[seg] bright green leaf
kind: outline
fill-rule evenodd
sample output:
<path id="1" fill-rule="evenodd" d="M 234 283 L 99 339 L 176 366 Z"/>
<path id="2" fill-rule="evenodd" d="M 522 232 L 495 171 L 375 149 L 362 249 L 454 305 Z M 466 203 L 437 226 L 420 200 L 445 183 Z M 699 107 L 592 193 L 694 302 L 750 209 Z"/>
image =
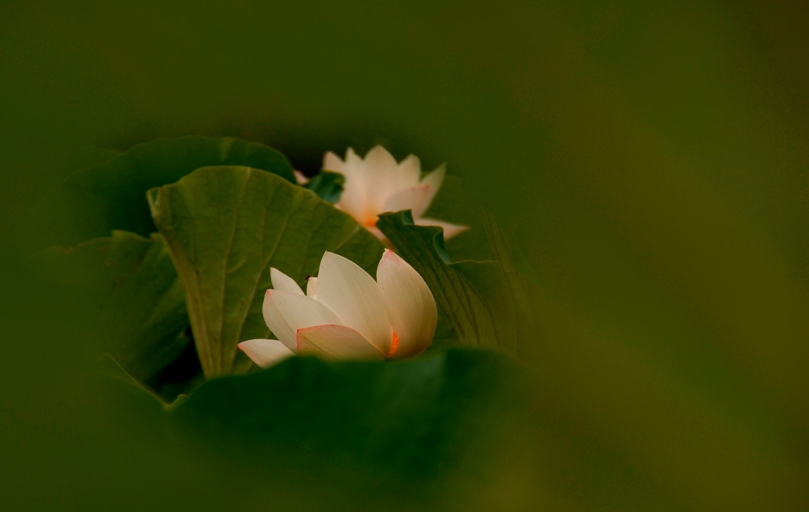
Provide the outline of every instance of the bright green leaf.
<path id="1" fill-rule="evenodd" d="M 134 147 L 119 156 L 72 174 L 43 206 L 42 219 L 45 233 L 42 245 L 73 245 L 81 241 L 93 238 L 107 236 L 115 229 L 130 231 L 146 237 L 156 230 L 144 195 L 150 188 L 172 183 L 200 167 L 219 165 L 243 165 L 272 172 L 292 182 L 294 178 L 290 164 L 281 153 L 264 145 L 227 138 L 191 136 L 173 139 L 161 139 Z"/>
<path id="2" fill-rule="evenodd" d="M 409 211 L 381 215 L 377 226 L 394 245 L 398 253 L 422 275 L 430 287 L 437 302 L 452 324 L 460 345 L 497 350 L 515 356 L 519 339 L 532 339 L 531 316 L 528 300 L 520 276 L 515 272 L 509 256 L 509 250 L 500 234 L 484 215 L 484 229 L 489 236 L 491 249 L 496 259 L 492 261 L 465 261 L 452 263 L 444 247 L 442 228 L 415 225 Z"/>
<path id="3" fill-rule="evenodd" d="M 37 255 L 37 261 L 57 281 L 87 290 L 99 305 L 100 312 L 92 334 L 102 342 L 101 349 L 111 354 L 136 379 L 148 383 L 181 353 L 190 340 L 184 335 L 188 322 L 183 290 L 161 237 L 157 236 L 147 239 L 129 232 L 114 231 L 112 237 L 89 240 L 71 249 L 50 248 Z"/>
<path id="4" fill-rule="evenodd" d="M 207 377 L 230 373 L 234 367 L 238 342 L 270 335 L 261 313 L 264 291 L 271 287 L 270 267 L 277 268 L 303 285 L 307 275 L 316 273 L 325 250 L 336 252 L 354 261 L 373 274 L 383 249 L 382 244 L 348 215 L 337 210 L 306 189 L 296 186 L 273 174 L 245 167 L 209 167 L 198 170 L 174 184 L 150 190 L 149 200 L 155 222 L 166 240 L 171 256 L 185 289 L 192 329 L 202 367 Z"/>

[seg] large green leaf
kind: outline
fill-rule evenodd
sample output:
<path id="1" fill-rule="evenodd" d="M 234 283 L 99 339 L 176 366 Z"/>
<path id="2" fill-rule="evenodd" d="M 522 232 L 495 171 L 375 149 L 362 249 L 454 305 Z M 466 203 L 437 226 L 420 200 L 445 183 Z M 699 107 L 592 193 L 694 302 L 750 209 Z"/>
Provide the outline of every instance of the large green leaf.
<path id="1" fill-rule="evenodd" d="M 180 138 L 158 140 L 134 146 L 128 151 L 108 161 L 95 165 L 72 174 L 43 206 L 45 237 L 40 243 L 70 245 L 92 238 L 108 236 L 113 229 L 124 230 L 147 236 L 156 230 L 145 199 L 146 192 L 151 188 L 174 182 L 200 167 L 219 165 L 243 165 L 272 172 L 292 182 L 294 178 L 290 164 L 281 153 L 264 145 L 227 138 L 189 136 Z"/>
<path id="2" fill-rule="evenodd" d="M 112 237 L 100 238 L 86 241 L 71 249 L 52 247 L 39 254 L 36 259 L 52 277 L 60 282 L 86 290 L 99 306 L 99 315 L 92 329 L 94 337 L 101 341 L 101 350 L 109 352 L 136 379 L 148 383 L 181 353 L 190 340 L 184 334 L 188 326 L 188 321 L 183 290 L 161 237 L 155 234 L 150 240 L 129 232 L 114 231 Z"/>
<path id="3" fill-rule="evenodd" d="M 454 349 L 438 355 L 400 362 L 330 362 L 312 357 L 293 357 L 269 369 L 245 375 L 230 375 L 207 381 L 187 396 L 167 407 L 146 393 L 111 360 L 103 357 L 99 378 L 104 409 L 117 412 L 115 419 L 127 433 L 132 422 L 149 431 L 127 434 L 146 438 L 150 444 L 164 443 L 171 458 L 182 460 L 193 454 L 193 463 L 228 475 L 250 491 L 234 493 L 233 499 L 259 504 L 274 503 L 279 494 L 300 493 L 346 504 L 314 510 L 355 509 L 362 502 L 370 509 L 393 502 L 389 510 L 411 510 L 414 505 L 431 503 L 462 475 L 465 481 L 458 493 L 464 496 L 496 483 L 504 461 L 511 471 L 525 472 L 526 462 L 512 460 L 506 445 L 516 445 L 525 452 L 524 436 L 526 397 L 532 381 L 530 374 L 507 357 L 488 351 Z M 535 475 L 519 473 L 517 480 L 532 479 Z"/>
<path id="4" fill-rule="evenodd" d="M 307 275 L 316 273 L 324 251 L 336 252 L 351 259 L 373 274 L 383 249 L 382 244 L 348 215 L 337 210 L 306 189 L 293 185 L 276 175 L 245 167 L 210 167 L 200 169 L 174 184 L 151 190 L 148 196 L 155 222 L 163 235 L 185 290 L 193 334 L 205 376 L 210 377 L 231 372 L 237 355 L 237 342 L 254 338 L 266 338 L 269 334 L 261 314 L 263 291 L 271 287 L 270 267 L 278 268 L 302 285 Z"/>
<path id="5" fill-rule="evenodd" d="M 492 261 L 471 261 L 451 262 L 444 246 L 442 228 L 414 225 L 410 211 L 382 214 L 377 225 L 393 244 L 398 252 L 424 277 L 439 305 L 452 324 L 460 345 L 498 350 L 513 355 L 517 354 L 518 339 L 532 339 L 531 317 L 530 308 L 521 277 L 515 271 L 509 255 L 509 250 L 501 234 L 484 215 L 484 228 L 489 236 L 491 249 L 496 259 Z"/>
<path id="6" fill-rule="evenodd" d="M 569 510 L 553 500 L 554 487 L 588 502 L 603 499 L 604 482 L 570 477 L 571 467 L 580 466 L 602 476 L 630 496 L 631 510 L 681 510 L 661 502 L 660 494 L 669 490 L 646 471 L 642 462 L 632 459 L 618 447 L 598 445 L 601 433 L 570 410 L 571 405 L 557 396 L 553 384 L 503 356 L 490 351 L 453 349 L 439 355 L 394 363 L 362 362 L 329 362 L 310 357 L 294 357 L 269 369 L 248 375 L 228 376 L 205 382 L 188 397 L 166 407 L 142 390 L 109 359 L 102 359 L 103 409 L 117 412 L 115 419 L 127 436 L 145 437 L 150 446 L 163 441 L 172 460 L 194 457 L 187 467 L 209 467 L 211 483 L 227 475 L 249 493 L 235 492 L 233 499 L 248 499 L 247 509 L 260 509 L 287 492 L 298 501 L 314 494 L 323 502 L 312 510 L 348 509 L 353 510 L 514 510 L 533 510 L 533 499 L 548 503 L 547 510 Z M 503 507 L 516 501 L 522 507 Z"/>
<path id="7" fill-rule="evenodd" d="M 294 469 L 349 471 L 361 478 L 363 486 L 371 487 L 405 477 L 413 490 L 460 463 L 463 454 L 496 400 L 518 393 L 518 377 L 523 373 L 509 359 L 491 352 L 455 349 L 436 356 L 398 363 L 327 362 L 311 357 L 294 357 L 265 371 L 243 376 L 231 376 L 210 381 L 197 388 L 191 396 L 171 411 L 180 427 L 204 433 L 209 444 L 235 449 L 252 459 L 292 465 Z"/>

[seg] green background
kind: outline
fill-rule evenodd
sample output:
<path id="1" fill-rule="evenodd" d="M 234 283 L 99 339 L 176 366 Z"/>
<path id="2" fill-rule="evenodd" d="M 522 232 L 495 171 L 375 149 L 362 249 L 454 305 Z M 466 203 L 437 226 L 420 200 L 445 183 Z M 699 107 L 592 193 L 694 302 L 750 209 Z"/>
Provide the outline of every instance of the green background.
<path id="1" fill-rule="evenodd" d="M 151 419 L 108 408 L 84 379 L 90 350 L 78 335 L 87 320 L 81 299 L 50 287 L 20 261 L 25 210 L 47 196 L 67 174 L 100 158 L 98 149 L 121 150 L 156 137 L 194 133 L 237 136 L 277 146 L 300 170 L 315 171 L 324 151 L 384 143 L 400 158 L 413 151 L 429 170 L 443 162 L 514 236 L 540 279 L 535 350 L 528 363 L 539 375 L 531 406 L 538 417 L 521 426 L 493 425 L 485 446 L 469 456 L 493 460 L 481 477 L 486 491 L 472 495 L 452 484 L 436 508 L 546 510 L 804 510 L 809 504 L 809 70 L 808 8 L 792 2 L 287 2 L 13 2 L 0 2 L 0 127 L 3 303 L 0 372 L 0 494 L 10 510 L 64 509 L 295 508 L 352 507 L 374 499 L 316 481 L 257 478 L 227 454 L 164 453 L 152 438 Z M 525 444 L 515 448 L 513 426 Z"/>

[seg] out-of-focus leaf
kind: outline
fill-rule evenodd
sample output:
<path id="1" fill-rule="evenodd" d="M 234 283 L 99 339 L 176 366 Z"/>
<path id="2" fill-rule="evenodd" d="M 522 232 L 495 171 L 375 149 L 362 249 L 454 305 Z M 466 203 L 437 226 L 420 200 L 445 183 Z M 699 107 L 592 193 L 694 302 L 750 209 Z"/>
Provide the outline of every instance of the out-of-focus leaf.
<path id="1" fill-rule="evenodd" d="M 456 347 L 460 345 L 451 321 L 443 311 L 439 310 L 438 315 L 438 321 L 432 344 L 428 349 L 429 351 L 444 350 L 451 347 Z"/>
<path id="2" fill-rule="evenodd" d="M 114 231 L 112 237 L 89 240 L 71 249 L 52 247 L 39 254 L 36 259 L 51 276 L 60 282 L 87 290 L 100 306 L 100 313 L 93 328 L 93 335 L 103 342 L 102 350 L 109 352 L 131 375 L 142 382 L 148 382 L 177 357 L 191 340 L 184 335 L 188 322 L 183 290 L 161 237 L 155 234 L 150 240 L 129 232 Z"/>
<path id="3" fill-rule="evenodd" d="M 38 241 L 43 245 L 70 245 L 93 238 L 107 236 L 115 229 L 129 231 L 146 236 L 156 230 L 145 199 L 146 192 L 151 188 L 174 182 L 200 167 L 219 165 L 244 165 L 274 173 L 294 183 L 291 165 L 281 153 L 265 145 L 226 138 L 189 136 L 180 138 L 158 140 L 135 146 L 119 156 L 72 174 L 43 205 L 42 217 L 45 239 Z"/>
<path id="4" fill-rule="evenodd" d="M 254 460 L 285 460 L 299 469 L 355 472 L 362 480 L 362 485 L 369 487 L 393 483 L 406 476 L 407 488 L 413 490 L 459 464 L 467 446 L 478 433 L 478 428 L 496 399 L 514 395 L 520 369 L 507 358 L 491 352 L 454 349 L 438 356 L 397 363 L 327 362 L 311 357 L 294 357 L 267 370 L 244 376 L 232 376 L 213 380 L 202 385 L 184 402 L 171 411 L 181 428 L 203 432 L 209 443 L 227 449 L 232 448 Z"/>
<path id="5" fill-rule="evenodd" d="M 456 224 L 469 226 L 470 229 L 446 241 L 445 246 L 453 261 L 472 260 L 482 261 L 493 259 L 485 227 L 484 212 L 479 199 L 469 194 L 463 185 L 462 179 L 453 175 L 447 175 L 429 208 L 425 213 L 425 217 L 439 219 Z"/>
<path id="6" fill-rule="evenodd" d="M 325 201 L 332 204 L 338 201 L 343 190 L 345 181 L 345 177 L 341 174 L 327 171 L 322 171 L 303 186 L 319 196 Z"/>
<path id="7" fill-rule="evenodd" d="M 485 228 L 490 237 L 492 251 L 496 258 L 494 261 L 473 261 L 451 262 L 444 246 L 442 229 L 435 227 L 416 226 L 409 211 L 381 215 L 377 226 L 393 244 L 398 252 L 422 275 L 430 287 L 440 307 L 452 323 L 460 345 L 498 350 L 514 356 L 517 352 L 517 340 L 531 334 L 531 313 L 520 277 L 516 273 L 511 262 L 507 247 L 500 234 L 484 216 Z"/>
<path id="8" fill-rule="evenodd" d="M 103 353 L 98 355 L 98 359 L 94 376 L 97 380 L 101 392 L 106 394 L 109 401 L 125 405 L 129 415 L 151 416 L 152 423 L 160 423 L 154 419 L 160 412 L 168 409 L 168 407 L 155 398 L 154 394 L 148 392 L 131 374 L 126 371 L 114 357 L 109 354 Z M 185 399 L 185 395 L 176 402 L 178 404 Z"/>
<path id="9" fill-rule="evenodd" d="M 155 222 L 163 235 L 185 290 L 193 334 L 202 366 L 207 378 L 229 373 L 234 369 L 238 343 L 247 339 L 266 338 L 269 334 L 261 313 L 264 291 L 271 287 L 270 267 L 277 268 L 302 284 L 307 275 L 316 273 L 324 251 L 336 252 L 356 262 L 372 274 L 383 250 L 382 244 L 348 215 L 337 210 L 306 189 L 291 184 L 274 174 L 245 167 L 210 167 L 200 169 L 176 183 L 151 190 L 148 196 Z M 249 359 L 243 358 L 235 365 L 237 370 L 249 365 Z"/>
<path id="10" fill-rule="evenodd" d="M 513 447 L 524 453 L 536 447 L 525 445 L 525 427 L 535 428 L 526 411 L 532 376 L 507 357 L 488 351 L 454 349 L 435 356 L 393 363 L 348 361 L 328 362 L 312 357 L 293 357 L 269 369 L 245 375 L 231 375 L 211 380 L 168 406 L 143 391 L 112 359 L 102 357 L 100 373 L 105 408 L 117 410 L 119 422 L 138 421 L 149 430 L 135 435 L 153 443 L 165 443 L 166 451 L 181 460 L 190 456 L 213 471 L 227 467 L 227 473 L 251 489 L 251 503 L 273 500 L 279 491 L 297 493 L 298 505 L 311 496 L 348 510 L 447 510 L 440 500 L 452 502 L 458 495 L 474 495 L 492 503 L 480 510 L 498 510 L 496 503 L 515 498 L 501 495 L 496 477 L 505 467 L 517 489 L 526 489 L 536 479 L 525 457 L 515 461 Z"/>

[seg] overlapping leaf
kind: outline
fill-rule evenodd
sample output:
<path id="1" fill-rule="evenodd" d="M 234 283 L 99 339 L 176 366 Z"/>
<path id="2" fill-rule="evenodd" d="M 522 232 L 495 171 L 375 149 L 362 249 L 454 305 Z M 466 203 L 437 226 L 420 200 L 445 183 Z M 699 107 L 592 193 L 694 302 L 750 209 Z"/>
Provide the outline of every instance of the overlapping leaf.
<path id="1" fill-rule="evenodd" d="M 492 261 L 464 261 L 452 263 L 444 248 L 442 228 L 415 225 L 409 211 L 381 215 L 377 226 L 394 245 L 396 249 L 424 278 L 430 287 L 440 307 L 452 323 L 459 343 L 463 346 L 494 349 L 514 356 L 517 352 L 518 340 L 531 335 L 531 315 L 521 276 L 517 275 L 510 258 L 508 249 L 500 234 L 484 216 L 485 228 L 489 235 L 491 248 L 496 259 Z"/>
<path id="2" fill-rule="evenodd" d="M 147 239 L 129 232 L 114 231 L 111 237 L 93 239 L 67 250 L 55 247 L 47 249 L 37 256 L 38 262 L 59 281 L 88 290 L 100 306 L 100 313 L 92 332 L 102 343 L 102 350 L 109 352 L 134 377 L 142 382 L 148 382 L 179 355 L 190 340 L 184 334 L 188 323 L 183 290 L 161 237 L 157 236 Z"/>
<path id="3" fill-rule="evenodd" d="M 405 481 L 408 494 L 423 494 L 461 464 L 471 443 L 481 441 L 481 427 L 514 412 L 528 375 L 511 360 L 493 352 L 455 349 L 436 356 L 395 363 L 367 362 L 328 362 L 312 357 L 293 357 L 269 369 L 250 374 L 229 376 L 205 382 L 187 398 L 163 408 L 165 423 L 160 420 L 160 402 L 150 399 L 110 360 L 102 360 L 104 384 L 111 401 L 131 404 L 132 409 L 149 418 L 157 430 L 170 423 L 177 432 L 173 439 L 196 439 L 220 453 L 257 466 L 256 470 L 273 472 L 280 468 L 287 474 L 301 473 L 312 479 L 336 478 L 361 489 L 377 489 L 402 495 Z"/>
<path id="4" fill-rule="evenodd" d="M 326 171 L 324 170 L 315 176 L 307 183 L 304 186 L 315 193 L 325 201 L 333 204 L 338 201 L 344 188 L 345 178 L 342 174 Z"/>
<path id="5" fill-rule="evenodd" d="M 66 246 L 93 238 L 109 236 L 113 229 L 124 230 L 147 236 L 155 230 L 148 206 L 144 199 L 146 192 L 151 188 L 174 182 L 200 167 L 219 165 L 244 165 L 274 173 L 289 181 L 294 182 L 291 165 L 281 153 L 264 145 L 230 138 L 215 138 L 195 136 L 172 139 L 161 139 L 135 146 L 121 155 L 72 174 L 43 206 L 43 239 L 38 242 L 44 246 L 58 244 Z"/>
<path id="6" fill-rule="evenodd" d="M 193 333 L 203 369 L 208 377 L 230 373 L 237 355 L 237 343 L 246 339 L 264 338 L 269 335 L 261 314 L 264 291 L 271 287 L 270 267 L 277 268 L 302 284 L 307 275 L 316 273 L 324 251 L 336 252 L 350 258 L 372 274 L 384 248 L 378 240 L 349 216 L 335 209 L 311 192 L 295 185 L 274 174 L 245 167 L 209 167 L 200 169 L 175 184 L 150 190 L 149 200 L 155 222 L 165 239 L 177 271 L 184 286 Z"/>

